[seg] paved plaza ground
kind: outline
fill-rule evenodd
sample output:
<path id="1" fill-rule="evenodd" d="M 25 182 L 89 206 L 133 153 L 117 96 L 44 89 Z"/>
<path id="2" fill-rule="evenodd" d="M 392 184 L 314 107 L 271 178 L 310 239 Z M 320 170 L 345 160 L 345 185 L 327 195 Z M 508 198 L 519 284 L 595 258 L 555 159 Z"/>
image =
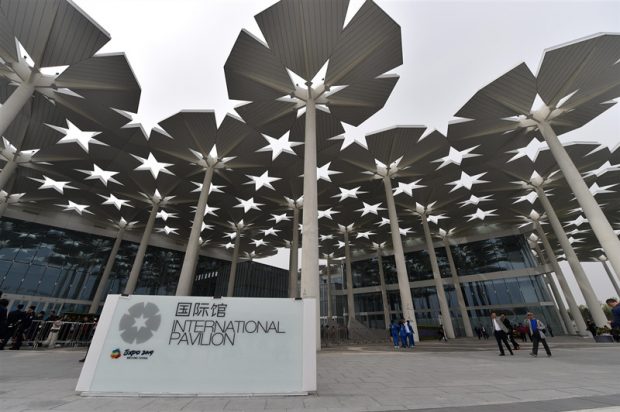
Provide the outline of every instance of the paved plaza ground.
<path id="1" fill-rule="evenodd" d="M 536 359 L 528 356 L 530 344 L 526 344 L 512 356 L 499 357 L 494 342 L 462 339 L 447 343 L 425 342 L 412 350 L 394 350 L 386 346 L 341 347 L 327 348 L 318 357 L 318 393 L 308 396 L 284 397 L 243 397 L 227 398 L 81 397 L 73 391 L 82 365 L 78 362 L 84 351 L 60 349 L 41 351 L 24 350 L 0 352 L 0 411 L 224 411 L 286 410 L 323 411 L 389 411 L 396 410 L 478 412 L 498 411 L 507 412 L 596 410 L 601 411 L 620 411 L 620 345 L 594 343 L 590 338 L 550 338 L 553 357 L 548 359 L 543 352 Z"/>

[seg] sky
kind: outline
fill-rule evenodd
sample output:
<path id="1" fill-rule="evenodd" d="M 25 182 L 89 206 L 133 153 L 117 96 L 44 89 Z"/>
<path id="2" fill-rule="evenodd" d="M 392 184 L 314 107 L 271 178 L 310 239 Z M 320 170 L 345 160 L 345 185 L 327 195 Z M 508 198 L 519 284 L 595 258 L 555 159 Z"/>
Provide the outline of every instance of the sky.
<path id="1" fill-rule="evenodd" d="M 542 54 L 545 49 L 600 32 L 620 32 L 620 1 L 450 1 L 376 0 L 378 4 L 401 26 L 404 64 L 392 71 L 401 77 L 384 108 L 354 131 L 361 135 L 396 125 L 424 125 L 444 132 L 454 113 L 479 89 L 523 61 L 536 73 Z M 139 114 L 146 124 L 154 124 L 184 109 L 214 109 L 218 122 L 239 103 L 228 99 L 223 66 L 240 30 L 244 28 L 261 37 L 253 16 L 275 2 L 271 0 L 242 1 L 238 0 L 73 0 L 109 33 L 112 39 L 100 52 L 125 52 L 142 88 Z M 561 141 L 597 141 L 614 148 L 620 141 L 620 107 L 614 107 L 582 128 L 561 136 Z M 585 263 L 584 267 L 600 300 L 616 295 L 600 263 Z M 262 261 L 283 268 L 288 268 L 288 251 Z M 585 302 L 566 263 L 562 265 L 578 303 Z M 352 0 L 350 6 L 354 11 L 362 2 Z"/>

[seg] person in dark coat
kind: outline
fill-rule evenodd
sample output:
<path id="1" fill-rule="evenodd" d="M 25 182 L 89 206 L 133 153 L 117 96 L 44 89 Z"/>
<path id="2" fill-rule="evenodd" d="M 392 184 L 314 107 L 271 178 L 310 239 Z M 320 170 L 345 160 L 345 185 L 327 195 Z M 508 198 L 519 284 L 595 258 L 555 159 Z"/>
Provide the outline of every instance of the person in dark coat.
<path id="1" fill-rule="evenodd" d="M 520 348 L 519 344 L 516 341 L 514 337 L 514 328 L 510 321 L 509 320 L 503 313 L 500 317 L 500 319 L 506 328 L 508 337 L 513 346 L 514 351 L 515 350 L 519 350 Z"/>
<path id="2" fill-rule="evenodd" d="M 8 332 L 8 300 L 4 299 L 0 299 L 0 344 L 2 347 L 1 349 L 3 349 L 4 344 L 2 344 Z"/>
<path id="3" fill-rule="evenodd" d="M 399 333 L 401 341 L 401 347 L 406 348 L 408 347 L 407 340 L 407 330 L 405 324 L 405 320 L 401 319 L 399 323 Z"/>
<path id="4" fill-rule="evenodd" d="M 399 348 L 399 343 L 400 325 L 398 324 L 393 320 L 392 319 L 390 326 L 390 334 L 393 341 L 394 348 L 397 349 Z"/>
<path id="5" fill-rule="evenodd" d="M 10 350 L 18 350 L 20 349 L 25 336 L 26 331 L 28 331 L 31 326 L 36 315 L 35 312 L 35 306 L 30 306 L 26 312 L 21 312 L 20 320 L 17 324 L 13 344 Z"/>
<path id="6" fill-rule="evenodd" d="M 7 330 L 5 334 L 0 342 L 0 350 L 3 350 L 5 346 L 11 338 L 15 335 L 17 328 L 25 314 L 23 310 L 24 304 L 18 304 L 16 309 L 8 313 L 7 320 Z"/>

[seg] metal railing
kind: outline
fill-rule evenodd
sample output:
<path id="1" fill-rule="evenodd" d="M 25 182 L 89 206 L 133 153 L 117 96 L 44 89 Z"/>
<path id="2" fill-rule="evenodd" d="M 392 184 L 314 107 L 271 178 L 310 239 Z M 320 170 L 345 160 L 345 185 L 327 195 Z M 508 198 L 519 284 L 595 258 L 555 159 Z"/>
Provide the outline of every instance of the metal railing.
<path id="1" fill-rule="evenodd" d="M 17 338 L 19 333 L 23 333 L 22 348 L 36 349 L 42 347 L 47 347 L 51 348 L 60 347 L 67 347 L 88 346 L 93 336 L 96 324 L 95 322 L 53 321 L 46 321 L 36 320 L 24 330 L 20 330 L 19 326 L 13 331 L 13 335 L 11 339 L 8 343 L 14 342 Z"/>

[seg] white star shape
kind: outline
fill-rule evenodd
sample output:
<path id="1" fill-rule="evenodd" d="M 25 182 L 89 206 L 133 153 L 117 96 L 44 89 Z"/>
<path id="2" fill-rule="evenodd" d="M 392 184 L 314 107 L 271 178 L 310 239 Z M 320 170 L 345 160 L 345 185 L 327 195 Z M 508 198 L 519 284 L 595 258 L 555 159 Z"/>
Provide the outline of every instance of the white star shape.
<path id="1" fill-rule="evenodd" d="M 42 190 L 45 189 L 52 189 L 56 191 L 61 194 L 64 194 L 64 189 L 78 189 L 75 187 L 70 186 L 68 181 L 57 181 L 48 177 L 45 175 L 43 175 L 43 179 L 31 178 L 33 180 L 42 184 L 38 189 Z"/>
<path id="2" fill-rule="evenodd" d="M 451 147 L 448 155 L 439 159 L 432 161 L 432 163 L 440 163 L 436 170 L 438 170 L 450 164 L 461 165 L 463 159 L 481 156 L 480 154 L 470 153 L 474 150 L 479 147 L 479 145 L 460 151 L 452 147 Z"/>
<path id="3" fill-rule="evenodd" d="M 338 249 L 341 249 L 346 246 L 346 243 L 343 241 L 337 240 L 338 244 L 337 245 Z"/>
<path id="4" fill-rule="evenodd" d="M 588 219 L 585 218 L 581 215 L 579 215 L 576 219 L 567 222 L 566 225 L 573 225 L 577 227 L 581 226 L 583 224 L 588 222 Z"/>
<path id="5" fill-rule="evenodd" d="M 134 318 L 134 323 L 132 326 L 136 327 L 138 332 L 143 328 L 147 328 L 146 323 L 147 319 L 148 320 L 142 313 L 139 318 Z"/>
<path id="6" fill-rule="evenodd" d="M 413 196 L 413 190 L 420 188 L 426 187 L 427 186 L 418 184 L 421 180 L 420 178 L 416 181 L 408 183 L 398 182 L 398 187 L 393 190 L 393 195 L 395 196 L 400 194 L 403 193 L 411 197 Z"/>
<path id="7" fill-rule="evenodd" d="M 167 226 L 167 225 L 163 227 L 165 228 L 157 228 L 157 232 L 161 233 L 165 233 L 167 235 L 174 234 L 178 235 L 179 234 L 177 232 L 178 228 L 173 228 Z"/>
<path id="8" fill-rule="evenodd" d="M 57 206 L 64 207 L 63 211 L 74 211 L 81 215 L 85 212 L 90 214 L 94 214 L 86 209 L 90 206 L 86 205 L 82 205 L 69 200 L 67 204 L 65 205 L 61 204 L 57 204 Z"/>
<path id="9" fill-rule="evenodd" d="M 49 124 L 45 124 L 49 127 L 65 135 L 56 143 L 58 144 L 77 143 L 81 149 L 88 153 L 89 153 L 89 145 L 92 144 L 106 145 L 93 137 L 101 133 L 98 131 L 82 131 L 70 121 L 67 118 L 66 122 L 68 127 L 64 128 Z"/>
<path id="10" fill-rule="evenodd" d="M 235 245 L 234 243 L 230 242 L 227 243 L 222 245 L 226 250 L 230 249 L 234 249 Z"/>
<path id="11" fill-rule="evenodd" d="M 411 233 L 413 233 L 413 232 L 412 228 L 399 228 L 400 235 L 402 236 L 406 236 Z"/>
<path id="12" fill-rule="evenodd" d="M 214 212 L 220 209 L 219 207 L 214 207 L 207 205 L 206 204 L 204 216 L 205 215 L 219 216 Z"/>
<path id="13" fill-rule="evenodd" d="M 170 218 L 177 218 L 177 214 L 176 212 L 168 213 L 163 209 L 159 211 L 158 210 L 156 217 L 156 218 L 160 218 L 165 221 L 164 222 L 168 220 Z"/>
<path id="14" fill-rule="evenodd" d="M 472 194 L 471 194 L 469 199 L 468 199 L 464 201 L 458 202 L 461 206 L 459 207 L 464 207 L 470 205 L 477 206 L 479 203 L 492 201 L 492 195 L 488 195 L 482 196 L 479 197 Z"/>
<path id="15" fill-rule="evenodd" d="M 336 174 L 340 174 L 341 172 L 329 170 L 330 166 L 331 166 L 331 162 L 327 163 L 321 167 L 317 167 L 317 181 L 321 180 L 329 182 L 332 182 L 330 176 Z"/>
<path id="16" fill-rule="evenodd" d="M 304 144 L 301 142 L 293 142 L 289 141 L 289 132 L 288 132 L 278 139 L 263 134 L 263 137 L 268 141 L 268 145 L 256 151 L 261 152 L 272 151 L 272 161 L 276 159 L 282 152 L 290 154 L 295 155 L 294 149 L 292 148 Z"/>
<path id="17" fill-rule="evenodd" d="M 488 217 L 491 216 L 497 216 L 497 214 L 493 213 L 498 209 L 494 209 L 486 211 L 485 211 L 479 208 L 477 208 L 476 212 L 465 216 L 469 218 L 468 221 L 471 221 L 477 219 L 483 221 Z"/>
<path id="18" fill-rule="evenodd" d="M 322 242 L 326 240 L 333 240 L 334 238 L 335 237 L 331 234 L 327 234 L 329 235 L 320 235 L 320 241 Z"/>
<path id="19" fill-rule="evenodd" d="M 438 224 L 441 219 L 444 219 L 449 218 L 443 214 L 439 214 L 441 215 L 427 215 L 427 221 L 428 221 L 434 224 Z"/>
<path id="20" fill-rule="evenodd" d="M 214 193 L 223 193 L 221 189 L 222 187 L 223 189 L 224 185 L 217 185 L 211 184 L 209 187 L 209 194 Z M 197 186 L 193 191 L 192 189 L 192 193 L 197 192 L 199 192 L 198 193 L 202 191 L 203 183 L 193 182 L 191 183 Z"/>
<path id="21" fill-rule="evenodd" d="M 243 184 L 255 184 L 255 192 L 264 187 L 268 188 L 272 190 L 276 189 L 270 184 L 276 181 L 281 180 L 281 178 L 275 177 L 270 177 L 267 170 L 261 176 L 257 176 L 245 175 L 251 180 Z"/>
<path id="22" fill-rule="evenodd" d="M 465 188 L 470 191 L 474 185 L 477 184 L 487 183 L 489 182 L 481 179 L 480 178 L 488 172 L 485 172 L 471 176 L 462 170 L 460 179 L 454 181 L 446 184 L 455 186 L 449 192 L 453 192 L 461 188 Z"/>
<path id="23" fill-rule="evenodd" d="M 84 180 L 99 180 L 103 185 L 107 187 L 108 182 L 112 182 L 118 184 L 122 184 L 112 177 L 116 175 L 120 172 L 109 171 L 102 169 L 94 163 L 93 166 L 93 171 L 87 170 L 75 169 L 80 172 L 88 175 Z"/>
<path id="24" fill-rule="evenodd" d="M 334 198 L 340 197 L 338 202 L 342 202 L 344 199 L 351 198 L 357 199 L 359 194 L 367 193 L 365 192 L 360 190 L 362 186 L 358 186 L 358 187 L 352 189 L 340 188 L 339 186 L 340 194 L 335 195 L 331 197 Z"/>
<path id="25" fill-rule="evenodd" d="M 133 207 L 130 203 L 129 205 L 129 200 L 126 200 L 118 198 L 113 194 L 112 193 L 108 196 L 106 196 L 99 194 L 99 196 L 106 200 L 101 204 L 104 205 L 112 205 L 118 209 L 116 210 L 121 210 L 122 206 Z"/>
<path id="26" fill-rule="evenodd" d="M 333 210 L 332 210 L 331 206 L 329 209 L 323 210 L 318 210 L 318 219 L 320 219 L 324 217 L 328 218 L 329 220 L 333 220 L 332 214 L 339 213 L 341 212 Z"/>
<path id="27" fill-rule="evenodd" d="M 356 238 L 357 239 L 364 238 L 369 239 L 369 236 L 375 235 L 375 233 L 370 231 L 365 231 L 367 232 L 358 232 Z"/>
<path id="28" fill-rule="evenodd" d="M 279 215 L 275 214 L 271 214 L 272 218 L 268 219 L 275 221 L 275 224 L 277 224 L 283 221 L 290 221 L 290 218 L 286 215 L 288 214 L 284 213 Z"/>
<path id="29" fill-rule="evenodd" d="M 381 217 L 381 220 L 382 221 L 374 223 L 379 227 L 383 227 L 381 226 L 389 225 L 391 221 L 390 220 L 389 218 Z"/>
<path id="30" fill-rule="evenodd" d="M 209 224 L 206 224 L 203 220 L 202 224 L 200 232 L 201 230 L 201 232 L 205 230 L 213 230 L 214 226 Z"/>
<path id="31" fill-rule="evenodd" d="M 517 149 L 506 152 L 509 153 L 515 153 L 515 155 L 507 162 L 511 162 L 522 157 L 526 156 L 532 161 L 536 161 L 537 157 L 541 150 L 546 149 L 548 146 L 544 140 L 540 141 L 535 138 L 530 141 L 527 146 Z"/>
<path id="32" fill-rule="evenodd" d="M 254 200 L 252 196 L 251 198 L 250 198 L 246 200 L 240 198 L 236 198 L 239 203 L 240 204 L 233 206 L 236 208 L 243 208 L 244 212 L 245 213 L 246 213 L 252 209 L 261 211 L 260 210 L 259 206 L 263 206 L 265 204 L 257 203 Z"/>
<path id="33" fill-rule="evenodd" d="M 331 138 L 327 140 L 341 140 L 342 144 L 340 150 L 341 151 L 349 146 L 354 143 L 366 149 L 368 148 L 365 136 L 357 131 L 358 129 L 357 127 L 353 126 L 343 123 L 342 125 L 345 131 L 345 133 Z"/>
<path id="34" fill-rule="evenodd" d="M 608 189 L 610 188 L 617 185 L 617 183 L 615 184 L 608 185 L 604 186 L 600 186 L 595 182 L 589 189 L 590 193 L 594 196 L 598 195 L 599 194 L 603 194 L 614 193 L 614 191 Z"/>
<path id="35" fill-rule="evenodd" d="M 266 237 L 270 235 L 277 236 L 277 232 L 279 232 L 282 230 L 276 229 L 273 227 L 270 228 L 266 229 L 261 229 L 261 230 L 263 233 L 263 237 Z"/>
<path id="36" fill-rule="evenodd" d="M 166 168 L 173 165 L 169 163 L 158 162 L 152 153 L 149 153 L 148 158 L 143 158 L 132 154 L 133 157 L 142 163 L 142 164 L 133 170 L 140 171 L 149 171 L 152 175 L 156 180 L 160 172 L 165 173 L 171 175 L 175 175 Z"/>
<path id="37" fill-rule="evenodd" d="M 381 203 L 376 203 L 378 204 L 371 205 L 365 202 L 363 202 L 363 208 L 354 211 L 361 212 L 363 213 L 361 215 L 362 217 L 370 213 L 378 216 L 378 212 L 381 210 L 385 210 L 387 209 L 383 208 L 380 207 Z"/>
<path id="38" fill-rule="evenodd" d="M 148 117 L 141 113 L 134 113 L 112 108 L 117 112 L 131 120 L 121 128 L 140 128 L 145 138 L 148 140 L 152 131 L 155 130 L 160 133 L 166 136 L 171 137 L 159 124 L 159 117 L 155 118 Z"/>
<path id="39" fill-rule="evenodd" d="M 269 244 L 263 239 L 252 239 L 252 240 L 250 243 L 254 245 L 256 247 L 265 246 Z"/>

